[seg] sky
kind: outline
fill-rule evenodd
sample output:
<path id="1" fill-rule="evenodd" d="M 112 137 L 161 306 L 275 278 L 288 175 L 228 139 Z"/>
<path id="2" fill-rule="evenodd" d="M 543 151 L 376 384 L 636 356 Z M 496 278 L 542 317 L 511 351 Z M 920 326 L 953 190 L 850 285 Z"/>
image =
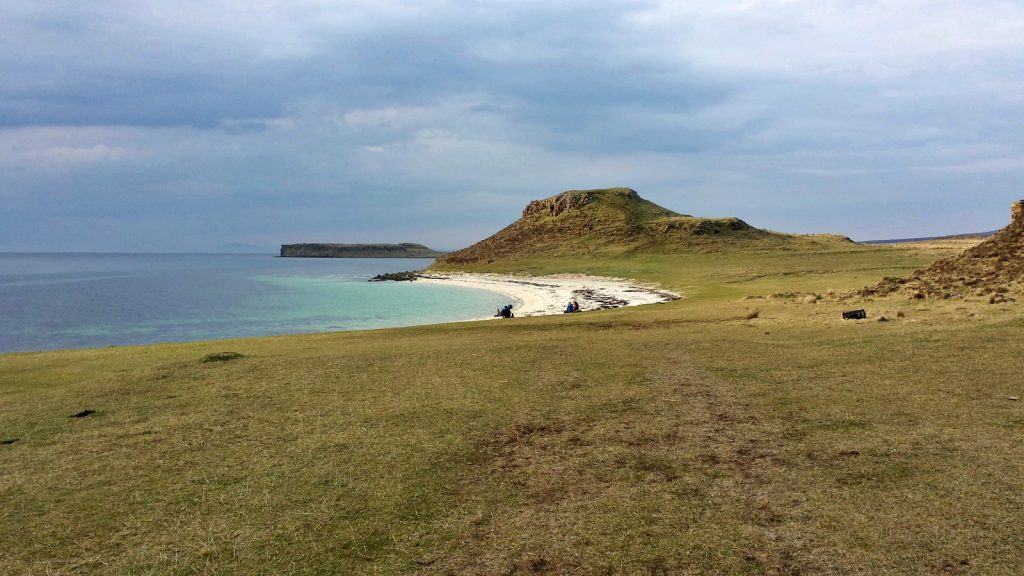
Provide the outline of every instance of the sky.
<path id="1" fill-rule="evenodd" d="M 517 219 L 527 202 L 566 190 L 626 186 L 672 211 L 702 216 L 737 216 L 758 227 L 794 233 L 838 233 L 860 240 L 914 237 L 994 230 L 1008 224 L 1010 204 L 1024 197 L 1024 3 L 1020 0 L 695 0 L 691 1 L 231 0 L 0 0 L 0 251 L 216 251 L 235 243 L 267 247 L 299 242 L 419 242 L 444 250 L 470 245 Z"/>

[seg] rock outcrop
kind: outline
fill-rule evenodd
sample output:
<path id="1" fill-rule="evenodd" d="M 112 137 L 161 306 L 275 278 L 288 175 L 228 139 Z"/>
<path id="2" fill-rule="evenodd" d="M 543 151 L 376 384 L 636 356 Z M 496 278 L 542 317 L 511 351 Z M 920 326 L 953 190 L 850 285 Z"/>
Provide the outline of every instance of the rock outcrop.
<path id="1" fill-rule="evenodd" d="M 402 281 L 414 281 L 421 276 L 419 271 L 405 271 L 401 272 L 386 273 L 375 275 L 368 280 L 370 282 L 376 282 L 391 281 L 395 282 Z"/>
<path id="2" fill-rule="evenodd" d="M 301 244 L 281 244 L 280 257 L 342 258 L 435 258 L 444 254 L 420 244 L 409 243 L 393 244 L 338 244 L 305 243 Z"/>
<path id="3" fill-rule="evenodd" d="M 526 218 L 535 215 L 557 216 L 567 211 L 583 207 L 594 201 L 598 197 L 597 190 L 576 190 L 568 191 L 546 199 L 531 201 L 522 212 L 522 217 Z M 621 189 L 621 193 L 624 198 L 634 200 L 640 200 L 638 193 L 630 188 Z"/>

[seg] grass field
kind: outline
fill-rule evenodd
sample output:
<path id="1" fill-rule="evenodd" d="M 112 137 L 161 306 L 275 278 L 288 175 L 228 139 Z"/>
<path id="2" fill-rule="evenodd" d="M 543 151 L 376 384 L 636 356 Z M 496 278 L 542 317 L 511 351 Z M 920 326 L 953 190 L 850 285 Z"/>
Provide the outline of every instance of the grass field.
<path id="1" fill-rule="evenodd" d="M 1024 574 L 1024 406 L 1017 400 L 1024 392 L 1024 316 L 1019 305 L 899 300 L 803 303 L 800 297 L 768 297 L 779 292 L 840 292 L 921 267 L 949 250 L 945 247 L 858 247 L 821 253 L 702 254 L 540 261 L 489 270 L 537 273 L 570 271 L 640 278 L 683 292 L 687 299 L 667 304 L 573 315 L 361 332 L 0 356 L 0 440 L 17 440 L 0 446 L 0 574 Z M 868 321 L 843 322 L 839 313 L 852 305 L 868 309 Z M 226 362 L 200 362 L 205 353 L 234 350 L 244 357 Z"/>

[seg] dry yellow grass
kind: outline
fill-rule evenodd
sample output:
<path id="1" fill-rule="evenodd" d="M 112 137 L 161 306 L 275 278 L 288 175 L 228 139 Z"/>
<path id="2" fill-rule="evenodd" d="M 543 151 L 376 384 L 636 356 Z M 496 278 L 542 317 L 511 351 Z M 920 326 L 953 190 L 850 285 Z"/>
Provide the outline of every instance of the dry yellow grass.
<path id="1" fill-rule="evenodd" d="M 1024 408 L 1010 397 L 1024 396 L 1024 315 L 1019 306 L 893 300 L 863 301 L 868 321 L 842 321 L 839 315 L 849 304 L 826 299 L 809 305 L 796 298 L 744 300 L 745 295 L 849 289 L 930 258 L 904 248 L 768 259 L 721 255 L 573 263 L 623 275 L 658 279 L 695 297 L 669 304 L 567 316 L 375 331 L 116 349 L 0 355 L 0 439 L 18 439 L 0 447 L 0 574 L 23 574 L 1007 574 L 1024 573 Z M 202 363 L 205 353 L 237 351 L 241 359 Z M 97 413 L 81 419 L 68 417 L 88 407 Z"/>
<path id="2" fill-rule="evenodd" d="M 959 237 L 948 237 L 908 242 L 903 242 L 878 245 L 898 249 L 905 249 L 945 256 L 951 253 L 959 253 L 976 246 L 986 240 L 988 237 L 966 236 Z"/>

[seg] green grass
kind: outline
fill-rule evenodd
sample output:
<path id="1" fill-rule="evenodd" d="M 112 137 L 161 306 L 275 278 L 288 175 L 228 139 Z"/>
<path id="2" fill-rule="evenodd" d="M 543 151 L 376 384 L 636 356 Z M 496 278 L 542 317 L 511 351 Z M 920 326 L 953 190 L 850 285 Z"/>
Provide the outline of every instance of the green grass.
<path id="1" fill-rule="evenodd" d="M 535 258 L 528 260 L 503 260 L 459 269 L 479 272 L 542 275 L 568 272 L 632 278 L 637 280 L 655 282 L 666 288 L 684 292 L 687 298 L 700 301 L 729 299 L 787 291 L 818 292 L 851 290 L 876 282 L 885 276 L 904 276 L 915 270 L 926 266 L 936 258 L 936 252 L 918 250 L 912 247 L 896 248 L 840 243 L 798 237 L 790 250 L 750 250 L 747 241 L 728 244 L 715 251 L 677 254 L 650 254 L 588 255 L 569 258 Z"/>
<path id="2" fill-rule="evenodd" d="M 656 280 L 688 297 L 669 304 L 575 315 L 362 332 L 0 356 L 0 439 L 18 439 L 0 450 L 0 574 L 852 574 L 1019 574 L 1024 572 L 1024 412 L 1020 401 L 1024 365 L 1024 316 L 1018 307 L 967 303 L 858 302 L 872 315 L 865 323 L 838 320 L 845 303 L 802 304 L 789 299 L 742 299 L 784 291 L 846 290 L 923 265 L 936 255 L 914 249 L 857 249 L 799 254 L 709 254 L 536 261 L 508 266 L 503 271 L 542 273 L 566 270 Z M 240 360 L 202 363 L 205 353 L 239 351 Z M 97 411 L 86 418 L 68 418 L 85 408 Z"/>

